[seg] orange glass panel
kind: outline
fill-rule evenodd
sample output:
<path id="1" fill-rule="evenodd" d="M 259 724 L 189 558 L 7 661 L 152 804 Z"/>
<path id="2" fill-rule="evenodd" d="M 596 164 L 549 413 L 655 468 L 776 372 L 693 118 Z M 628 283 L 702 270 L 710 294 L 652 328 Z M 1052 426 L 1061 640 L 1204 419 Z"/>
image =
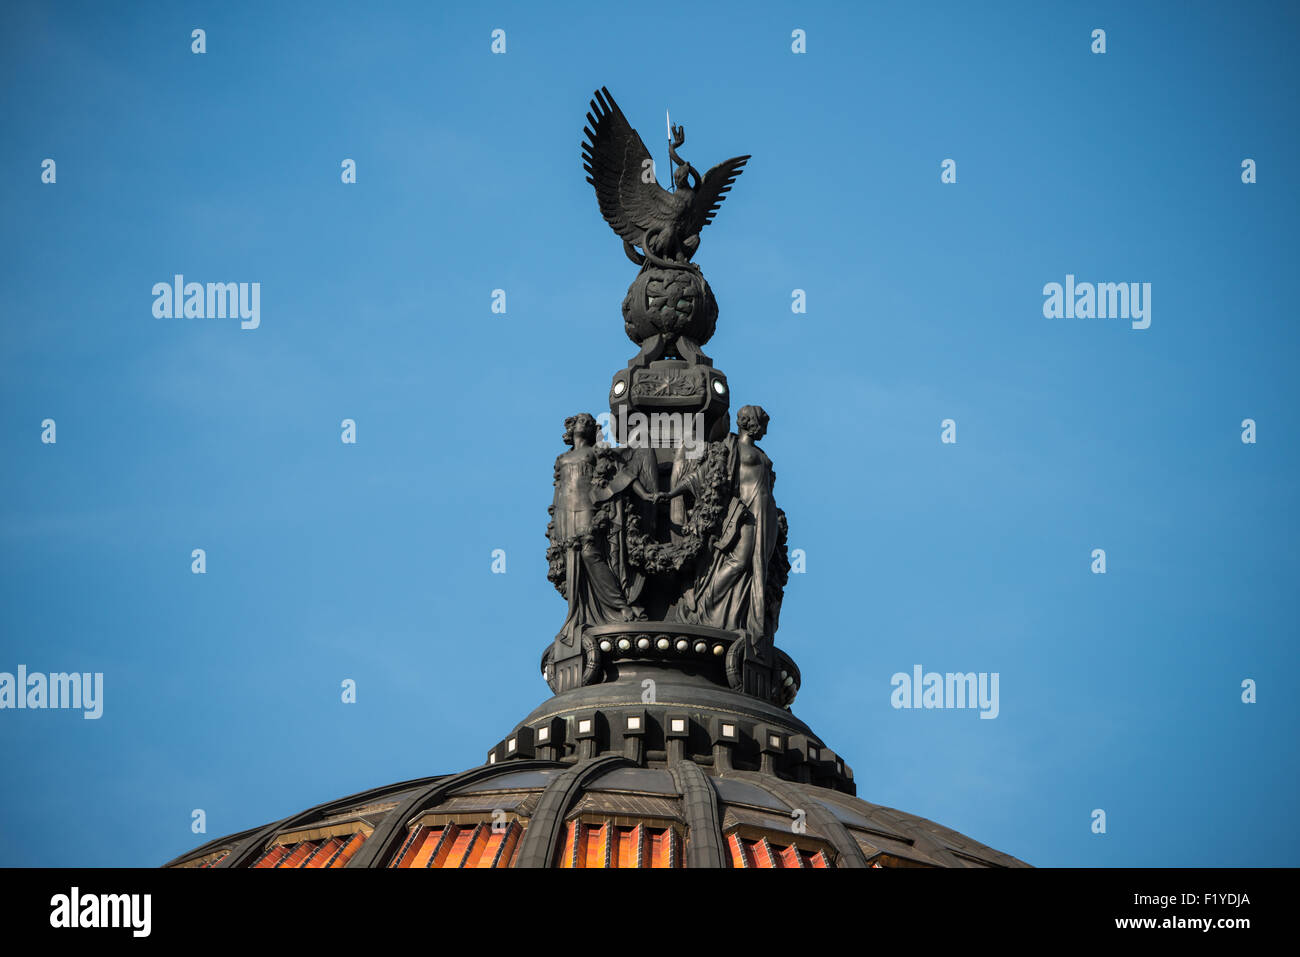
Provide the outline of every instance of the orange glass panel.
<path id="1" fill-rule="evenodd" d="M 499 855 L 498 867 L 507 867 L 512 866 L 524 832 L 524 827 L 516 823 L 513 827 L 513 831 Z"/>
<path id="2" fill-rule="evenodd" d="M 326 867 L 331 863 L 336 852 L 344 845 L 338 837 L 322 842 L 317 849 L 304 864 L 304 867 L 309 869 Z"/>
<path id="3" fill-rule="evenodd" d="M 781 849 L 779 854 L 780 862 L 780 866 L 786 868 L 803 868 L 807 866 L 805 858 L 806 854 L 801 853 L 799 849 L 793 846 L 789 846 Z"/>
<path id="4" fill-rule="evenodd" d="M 485 840 L 480 842 L 482 850 L 477 855 L 472 864 L 467 862 L 465 866 L 472 866 L 478 868 L 491 868 L 502 845 L 506 836 L 506 831 L 490 828 Z"/>
<path id="5" fill-rule="evenodd" d="M 466 850 L 464 858 L 458 866 L 468 868 L 477 867 L 493 837 L 491 825 L 479 824 L 476 828 L 473 836 Z M 492 857 L 489 857 L 489 866 Z"/>
<path id="6" fill-rule="evenodd" d="M 567 823 L 565 839 L 561 855 L 560 868 L 575 868 L 579 859 L 582 835 L 582 828 L 575 820 Z"/>
<path id="7" fill-rule="evenodd" d="M 317 847 L 317 842 L 311 841 L 303 841 L 294 846 L 290 854 L 275 866 L 282 868 L 295 868 L 300 867 Z"/>
<path id="8" fill-rule="evenodd" d="M 482 825 L 471 828 L 463 828 L 456 834 L 454 842 L 443 860 L 435 860 L 432 866 L 443 868 L 459 868 L 479 835 Z"/>
<path id="9" fill-rule="evenodd" d="M 275 868 L 279 862 L 288 856 L 289 848 L 282 845 L 277 845 L 261 857 L 253 866 L 255 868 Z"/>
<path id="10" fill-rule="evenodd" d="M 329 866 L 333 868 L 340 868 L 344 866 L 357 851 L 366 838 L 365 832 L 356 832 L 336 856 Z"/>
<path id="11" fill-rule="evenodd" d="M 421 825 L 414 828 L 404 848 L 397 859 L 395 866 L 401 868 L 426 867 L 430 856 L 436 848 L 437 844 L 443 833 L 443 829 L 432 829 L 426 826 Z M 416 864 L 418 858 L 421 863 Z"/>
<path id="12" fill-rule="evenodd" d="M 730 852 L 732 865 L 735 868 L 746 868 L 750 866 L 748 853 L 746 848 L 737 834 L 733 832 L 727 836 L 727 844 Z"/>
<path id="13" fill-rule="evenodd" d="M 676 854 L 675 833 L 670 829 L 653 829 L 651 840 L 651 868 L 671 868 L 676 866 Z"/>
<path id="14" fill-rule="evenodd" d="M 601 869 L 607 867 L 609 832 L 612 826 L 606 825 L 583 825 L 587 833 L 585 859 L 582 866 L 588 868 Z"/>
<path id="15" fill-rule="evenodd" d="M 518 823 L 512 821 L 504 832 L 492 834 L 483 854 L 479 859 L 476 867 L 487 868 L 508 867 L 513 857 L 522 830 Z"/>
<path id="16" fill-rule="evenodd" d="M 437 847 L 439 840 L 443 837 L 444 829 L 433 829 L 422 825 L 417 828 L 410 845 L 399 866 L 404 868 L 415 867 L 417 858 L 423 853 L 424 857 L 418 866 L 427 866 L 429 857 Z"/>
<path id="17" fill-rule="evenodd" d="M 388 866 L 392 868 L 408 866 L 427 829 L 422 826 L 417 826 L 409 831 L 405 841 L 393 857 Z"/>
<path id="18" fill-rule="evenodd" d="M 623 827 L 618 829 L 618 838 L 615 850 L 615 859 L 611 862 L 611 866 L 621 868 L 640 868 L 640 850 L 643 828 L 638 825 L 634 827 Z"/>
<path id="19" fill-rule="evenodd" d="M 455 825 L 450 825 L 446 828 L 419 825 L 413 829 L 410 835 L 390 866 L 400 868 L 417 868 L 440 867 L 438 860 L 446 854 L 456 830 Z M 339 862 L 334 866 L 341 866 L 356 853 L 365 838 L 364 833 L 357 833 L 339 855 Z"/>
<path id="20" fill-rule="evenodd" d="M 459 828 L 452 823 L 442 828 L 429 828 L 411 863 L 411 868 L 438 868 L 442 867 L 459 833 Z"/>

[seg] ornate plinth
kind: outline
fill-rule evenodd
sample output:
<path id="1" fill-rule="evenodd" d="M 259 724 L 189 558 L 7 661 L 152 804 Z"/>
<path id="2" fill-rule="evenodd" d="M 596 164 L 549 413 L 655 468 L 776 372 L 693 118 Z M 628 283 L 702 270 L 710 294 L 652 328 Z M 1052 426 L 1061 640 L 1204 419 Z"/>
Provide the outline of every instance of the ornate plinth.
<path id="1" fill-rule="evenodd" d="M 558 666 L 554 660 L 554 643 L 542 658 L 542 675 L 560 693 L 586 684 L 621 681 L 629 666 L 639 663 L 656 664 L 705 676 L 713 683 L 788 708 L 797 696 L 801 681 L 799 669 L 791 657 L 775 647 L 766 656 L 752 646 L 744 634 L 706 626 L 671 622 L 641 621 L 590 627 L 579 651 L 562 659 Z"/>

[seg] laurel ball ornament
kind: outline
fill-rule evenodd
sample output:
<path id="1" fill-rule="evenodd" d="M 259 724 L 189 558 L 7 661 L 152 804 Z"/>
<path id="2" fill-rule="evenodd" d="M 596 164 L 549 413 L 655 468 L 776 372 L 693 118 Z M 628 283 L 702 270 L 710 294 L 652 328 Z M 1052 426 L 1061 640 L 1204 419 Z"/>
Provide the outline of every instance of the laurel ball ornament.
<path id="1" fill-rule="evenodd" d="M 622 306 L 626 333 L 633 342 L 639 345 L 657 333 L 672 339 L 684 337 L 701 346 L 708 342 L 714 333 L 718 316 L 718 306 L 708 283 L 699 272 L 693 269 L 669 269 L 647 266 L 631 284 Z"/>

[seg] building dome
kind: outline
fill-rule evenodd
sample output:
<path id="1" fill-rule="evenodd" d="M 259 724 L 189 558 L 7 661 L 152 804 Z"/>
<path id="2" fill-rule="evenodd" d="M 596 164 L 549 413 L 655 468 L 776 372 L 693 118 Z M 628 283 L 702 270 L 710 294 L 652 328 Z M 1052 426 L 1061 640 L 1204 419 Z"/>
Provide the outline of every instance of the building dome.
<path id="1" fill-rule="evenodd" d="M 566 417 L 547 534 L 548 577 L 568 606 L 562 627 L 541 656 L 541 673 L 554 694 L 489 749 L 482 765 L 462 773 L 399 783 L 326 803 L 274 823 L 213 841 L 171 862 L 174 867 L 652 867 L 1022 867 L 1024 863 L 929 821 L 858 799 L 852 768 L 791 711 L 803 681 L 795 661 L 775 643 L 789 571 L 786 513 L 776 505 L 773 463 L 759 445 L 772 418 L 760 405 L 741 406 L 732 432 L 728 379 L 700 349 L 713 332 L 713 311 L 707 322 L 654 323 L 633 337 L 642 350 L 615 373 L 609 393 L 611 436 L 598 442 L 598 420 L 587 411 Z M 647 278 L 645 301 L 695 317 L 691 290 L 709 290 L 691 256 L 748 157 L 728 159 L 701 178 L 676 152 L 686 137 L 680 126 L 673 129 L 674 194 L 641 177 L 651 158 L 606 89 L 591 102 L 584 159 L 603 214 Z"/>
<path id="2" fill-rule="evenodd" d="M 928 820 L 858 799 L 852 769 L 789 711 L 719 687 L 703 675 L 682 672 L 654 662 L 629 662 L 612 683 L 579 687 L 551 698 L 520 723 L 471 771 L 393 784 L 326 803 L 257 829 L 223 837 L 174 860 L 170 867 L 577 867 L 583 868 L 762 867 L 1021 867 L 1025 863 Z M 656 704 L 640 700 L 646 680 L 654 682 Z"/>

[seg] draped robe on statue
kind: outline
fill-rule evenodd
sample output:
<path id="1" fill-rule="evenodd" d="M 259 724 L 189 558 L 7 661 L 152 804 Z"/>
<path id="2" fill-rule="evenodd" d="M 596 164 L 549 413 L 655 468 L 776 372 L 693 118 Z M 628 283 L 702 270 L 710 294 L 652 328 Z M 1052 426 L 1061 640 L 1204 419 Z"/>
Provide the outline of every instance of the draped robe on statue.
<path id="1" fill-rule="evenodd" d="M 595 539 L 592 528 L 596 506 L 592 493 L 592 479 L 595 463 L 594 449 L 585 454 L 570 451 L 556 460 L 556 488 L 552 513 L 554 541 L 565 543 L 566 553 L 565 593 L 568 600 L 568 614 L 557 638 L 571 646 L 578 639 L 584 626 L 629 620 L 634 616 L 619 581 L 602 552 L 603 543 Z"/>
<path id="2" fill-rule="evenodd" d="M 638 603 L 646 580 L 632 565 L 627 554 L 628 509 L 640 508 L 643 525 L 653 527 L 653 507 L 619 494 L 637 480 L 645 490 L 658 488 L 653 452 L 646 450 L 622 450 L 616 453 L 622 461 L 605 488 L 592 486 L 597 454 L 592 450 L 585 453 L 569 452 L 556 460 L 556 488 L 552 512 L 554 541 L 566 543 L 565 593 L 568 600 L 568 614 L 557 638 L 572 646 L 586 626 L 642 619 L 645 615 Z M 598 505 L 612 498 L 607 537 L 594 534 L 593 525 Z"/>
<path id="3" fill-rule="evenodd" d="M 693 586 L 684 593 L 677 612 L 683 621 L 746 632 L 753 641 L 771 637 L 766 594 L 766 583 L 778 535 L 778 517 L 773 492 L 774 477 L 770 459 L 756 446 L 742 444 L 734 433 L 726 437 L 730 499 L 720 532 L 713 545 L 707 567 Z"/>
<path id="4" fill-rule="evenodd" d="M 624 447 L 613 453 L 619 457 L 620 465 L 605 489 L 595 491 L 592 496 L 599 501 L 612 498 L 612 512 L 608 543 L 609 564 L 619 582 L 628 603 L 638 609 L 646 580 L 644 575 L 634 567 L 628 554 L 628 537 L 629 513 L 634 512 L 644 533 L 652 535 L 656 522 L 656 505 L 633 496 L 620 494 L 635 482 L 652 494 L 658 490 L 658 474 L 654 451 L 647 447 Z"/>

